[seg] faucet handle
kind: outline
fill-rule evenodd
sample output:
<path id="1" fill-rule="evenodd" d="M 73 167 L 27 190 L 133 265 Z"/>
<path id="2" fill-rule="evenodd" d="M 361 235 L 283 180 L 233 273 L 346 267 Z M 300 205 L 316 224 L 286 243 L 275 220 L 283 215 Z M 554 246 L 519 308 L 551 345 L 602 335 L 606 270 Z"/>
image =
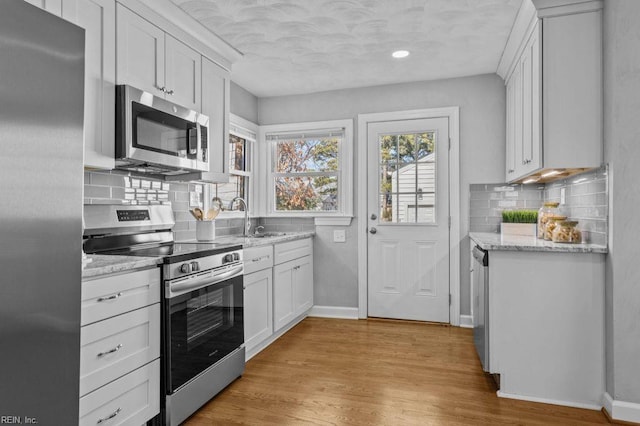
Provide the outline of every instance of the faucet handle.
<path id="1" fill-rule="evenodd" d="M 255 234 L 259 234 L 263 232 L 264 230 L 264 226 L 261 225 L 256 227 L 254 232 Z"/>

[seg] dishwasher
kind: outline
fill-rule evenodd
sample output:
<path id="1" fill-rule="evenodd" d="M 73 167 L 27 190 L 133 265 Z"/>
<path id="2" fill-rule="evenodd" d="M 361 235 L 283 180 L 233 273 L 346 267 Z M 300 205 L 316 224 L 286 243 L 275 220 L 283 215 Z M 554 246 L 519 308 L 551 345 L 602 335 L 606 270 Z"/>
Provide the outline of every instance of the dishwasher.
<path id="1" fill-rule="evenodd" d="M 474 303 L 473 310 L 473 319 L 474 343 L 484 371 L 490 372 L 489 357 L 490 348 L 489 343 L 489 255 L 488 251 L 484 250 L 478 246 L 473 247 L 473 266 L 472 270 L 473 278 L 473 299 Z"/>

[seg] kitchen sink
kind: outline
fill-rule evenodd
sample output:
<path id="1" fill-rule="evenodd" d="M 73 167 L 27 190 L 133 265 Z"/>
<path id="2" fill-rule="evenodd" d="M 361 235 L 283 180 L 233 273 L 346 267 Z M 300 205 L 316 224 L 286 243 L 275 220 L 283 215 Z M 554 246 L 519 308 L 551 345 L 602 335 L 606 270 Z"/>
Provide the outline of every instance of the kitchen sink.
<path id="1" fill-rule="evenodd" d="M 249 235 L 248 237 L 251 238 L 259 238 L 272 237 L 285 236 L 290 234 L 291 233 L 283 232 L 264 232 L 262 233 Z"/>

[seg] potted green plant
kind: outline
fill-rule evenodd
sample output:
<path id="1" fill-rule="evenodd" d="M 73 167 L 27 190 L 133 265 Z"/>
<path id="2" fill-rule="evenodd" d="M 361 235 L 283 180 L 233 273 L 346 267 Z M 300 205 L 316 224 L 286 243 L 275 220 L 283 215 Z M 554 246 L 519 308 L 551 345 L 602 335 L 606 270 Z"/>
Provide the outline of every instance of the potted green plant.
<path id="1" fill-rule="evenodd" d="M 501 234 L 504 235 L 536 236 L 537 218 L 538 210 L 526 210 L 503 210 L 502 215 Z"/>

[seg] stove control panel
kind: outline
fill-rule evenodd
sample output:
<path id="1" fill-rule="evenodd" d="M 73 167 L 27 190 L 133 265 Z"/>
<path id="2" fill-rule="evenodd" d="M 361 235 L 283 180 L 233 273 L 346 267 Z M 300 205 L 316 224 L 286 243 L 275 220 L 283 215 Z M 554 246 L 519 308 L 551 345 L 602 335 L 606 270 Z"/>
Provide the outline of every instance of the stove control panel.
<path id="1" fill-rule="evenodd" d="M 239 253 L 228 253 L 230 254 L 226 254 L 223 259 L 223 264 L 229 263 L 236 262 L 240 260 L 240 256 Z"/>
<path id="2" fill-rule="evenodd" d="M 243 254 L 242 249 L 238 251 L 236 251 L 207 256 L 199 257 L 179 263 L 171 263 L 164 266 L 164 271 L 166 279 L 172 279 L 213 269 L 231 264 L 243 262 Z"/>

